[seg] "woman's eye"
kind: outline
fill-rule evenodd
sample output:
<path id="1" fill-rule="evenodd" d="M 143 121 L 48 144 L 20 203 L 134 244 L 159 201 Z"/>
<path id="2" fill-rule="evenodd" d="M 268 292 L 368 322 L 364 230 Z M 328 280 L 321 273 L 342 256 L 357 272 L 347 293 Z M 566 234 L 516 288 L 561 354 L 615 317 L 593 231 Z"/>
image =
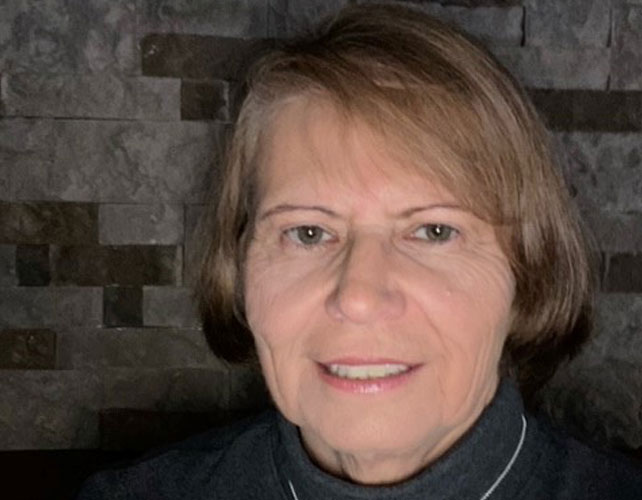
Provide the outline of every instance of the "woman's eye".
<path id="1" fill-rule="evenodd" d="M 295 243 L 304 246 L 312 246 L 329 241 L 332 237 L 329 233 L 320 227 L 312 225 L 308 226 L 298 226 L 285 231 L 286 236 Z"/>
<path id="2" fill-rule="evenodd" d="M 414 231 L 412 235 L 415 238 L 439 243 L 449 241 L 458 234 L 456 229 L 450 226 L 442 224 L 425 224 Z"/>

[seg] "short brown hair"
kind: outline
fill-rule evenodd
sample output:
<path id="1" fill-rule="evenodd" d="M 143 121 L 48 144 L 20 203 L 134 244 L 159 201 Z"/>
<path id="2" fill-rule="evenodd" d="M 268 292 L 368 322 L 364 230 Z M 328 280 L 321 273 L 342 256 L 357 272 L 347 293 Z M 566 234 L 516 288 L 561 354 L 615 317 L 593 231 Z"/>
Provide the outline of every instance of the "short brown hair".
<path id="1" fill-rule="evenodd" d="M 213 352 L 232 362 L 251 358 L 256 354 L 243 312 L 242 270 L 257 203 L 257 169 L 261 156 L 261 142 L 272 118 L 287 99 L 314 95 L 329 101 L 345 116 L 361 119 L 389 143 L 391 151 L 402 155 L 442 184 L 475 214 L 493 223 L 516 280 L 512 325 L 504 351 L 504 366 L 515 370 L 523 390 L 530 393 L 551 375 L 558 364 L 586 340 L 591 326 L 594 274 L 585 239 L 556 164 L 547 132 L 521 87 L 485 49 L 456 30 L 412 8 L 390 5 L 365 5 L 346 8 L 319 26 L 313 34 L 283 45 L 261 58 L 253 67 L 248 79 L 247 91 L 229 147 L 218 205 L 204 231 L 211 240 L 205 252 L 198 292 L 204 330 Z"/>

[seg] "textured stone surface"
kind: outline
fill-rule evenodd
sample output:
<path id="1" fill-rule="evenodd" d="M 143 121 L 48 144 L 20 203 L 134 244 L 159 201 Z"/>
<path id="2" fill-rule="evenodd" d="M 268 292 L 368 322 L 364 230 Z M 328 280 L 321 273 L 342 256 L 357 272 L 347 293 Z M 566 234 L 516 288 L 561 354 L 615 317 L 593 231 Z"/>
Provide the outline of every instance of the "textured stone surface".
<path id="1" fill-rule="evenodd" d="M 200 262 L 203 252 L 204 231 L 202 219 L 207 208 L 205 205 L 189 205 L 186 207 L 185 226 L 185 241 L 184 274 L 183 279 L 185 284 L 189 286 L 194 285 L 200 266 Z"/>
<path id="2" fill-rule="evenodd" d="M 109 369 L 104 372 L 105 386 L 105 408 L 149 409 L 160 411 L 213 411 L 226 408 L 229 396 L 228 376 L 226 370 L 216 369 Z"/>
<path id="3" fill-rule="evenodd" d="M 637 293 L 642 294 L 642 253 L 637 254 L 619 254 L 611 255 L 609 260 L 605 286 L 605 290 L 611 292 L 620 292 Z"/>
<path id="4" fill-rule="evenodd" d="M 487 7 L 471 8 L 452 6 L 444 6 L 433 3 L 427 3 L 421 7 L 428 13 L 447 23 L 455 25 L 470 35 L 486 43 L 497 45 L 520 45 L 523 37 L 523 30 L 524 10 L 520 7 L 503 8 L 499 7 Z"/>
<path id="5" fill-rule="evenodd" d="M 43 329 L 30 329 L 26 330 L 0 330 L 0 369 L 51 369 L 55 368 L 56 358 L 55 343 L 56 337 L 54 331 Z"/>
<path id="6" fill-rule="evenodd" d="M 609 50 L 596 48 L 592 49 L 575 49 L 532 47 L 491 47 L 490 48 L 497 58 L 526 86 L 542 88 L 606 89 L 609 73 Z"/>
<path id="7" fill-rule="evenodd" d="M 8 287 L 18 285 L 18 280 L 16 272 L 16 245 L 8 245 L 0 244 L 0 287 Z"/>
<path id="8" fill-rule="evenodd" d="M 184 80 L 181 85 L 181 119 L 186 120 L 215 120 L 228 121 L 230 117 L 229 100 L 229 85 L 223 81 L 186 81 Z"/>
<path id="9" fill-rule="evenodd" d="M 138 33 L 175 33 L 247 37 L 265 37 L 267 33 L 266 15 L 267 13 L 266 0 L 204 0 L 177 1 L 171 0 L 137 0 L 138 12 Z"/>
<path id="10" fill-rule="evenodd" d="M 229 406 L 231 409 L 256 411 L 269 407 L 271 403 L 270 397 L 261 374 L 259 367 L 239 365 L 231 366 L 230 383 L 230 395 Z"/>
<path id="11" fill-rule="evenodd" d="M 109 245 L 148 244 L 173 245 L 182 243 L 184 231 L 183 226 L 183 206 L 174 204 L 137 205 L 127 204 L 102 204 L 99 208 L 99 243 Z"/>
<path id="12" fill-rule="evenodd" d="M 573 190 L 577 192 L 577 200 L 580 205 L 592 206 L 596 205 L 605 210 L 628 212 L 642 211 L 642 142 L 639 134 L 622 134 L 570 133 L 557 135 L 566 156 L 566 161 Z"/>
<path id="13" fill-rule="evenodd" d="M 59 367 L 65 369 L 73 368 L 77 369 L 130 368 L 141 369 L 148 368 L 218 368 L 222 363 L 211 354 L 201 331 L 196 329 L 154 328 L 133 329 L 129 328 L 119 328 L 117 329 L 70 329 L 58 332 L 58 359 Z"/>
<path id="14" fill-rule="evenodd" d="M 56 284 L 70 284 L 82 286 L 119 285 L 171 285 L 179 282 L 182 269 L 182 256 L 179 248 L 172 246 L 97 246 L 55 246 L 51 248 L 52 282 Z"/>
<path id="15" fill-rule="evenodd" d="M 304 2 L 288 0 L 268 0 L 268 6 L 270 13 L 270 36 L 277 37 L 289 37 L 299 35 L 307 31 L 316 24 L 319 20 L 332 13 L 349 4 L 351 0 L 309 0 Z"/>
<path id="16" fill-rule="evenodd" d="M 151 76 L 162 76 L 186 78 L 196 78 L 232 80 L 238 80 L 242 78 L 250 59 L 257 56 L 264 48 L 270 46 L 271 42 L 264 40 L 252 40 L 236 38 L 207 36 L 162 34 L 154 34 L 144 37 L 141 43 L 143 74 Z"/>
<path id="17" fill-rule="evenodd" d="M 606 252 L 636 253 L 642 249 L 642 213 L 620 213 L 601 209 L 598 207 L 591 207 L 582 211 L 583 217 L 594 236 L 601 251 Z"/>
<path id="18" fill-rule="evenodd" d="M 112 73 L 86 74 L 63 74 L 20 73 L 20 74 L 3 75 L 3 91 L 4 115 L 9 116 L 108 118 L 119 119 L 175 120 L 179 119 L 180 103 L 180 83 L 177 79 L 140 77 L 127 77 Z"/>
<path id="19" fill-rule="evenodd" d="M 102 322 L 102 288 L 42 287 L 16 287 L 14 288 L 0 288 L 0 327 L 17 328 L 36 328 L 60 326 L 99 326 Z"/>
<path id="20" fill-rule="evenodd" d="M 25 371 L 3 370 L 0 374 L 0 392 L 3 396 L 0 406 L 0 450 L 95 448 L 99 445 L 97 410 L 102 400 L 102 385 L 98 377 L 92 373 L 73 371 Z"/>
<path id="21" fill-rule="evenodd" d="M 108 409 L 100 412 L 100 433 L 101 439 L 100 448 L 106 450 L 137 450 L 141 451 L 159 447 L 180 441 L 189 437 L 206 431 L 229 422 L 233 417 L 227 412 L 161 412 L 146 410 L 114 409 Z"/>
<path id="22" fill-rule="evenodd" d="M 49 245 L 21 245 L 17 247 L 16 256 L 16 270 L 18 277 L 19 285 L 24 286 L 47 286 L 51 279 L 49 256 Z"/>
<path id="23" fill-rule="evenodd" d="M 145 326 L 168 327 L 196 327 L 200 326 L 200 322 L 197 316 L 195 305 L 193 298 L 193 289 L 184 287 L 150 287 L 148 286 L 143 288 L 143 322 Z"/>
<path id="24" fill-rule="evenodd" d="M 534 103 L 542 115 L 550 129 L 564 131 L 582 131 L 629 132 L 642 130 L 642 92 L 636 91 L 561 90 L 549 89 L 531 89 L 530 95 Z"/>
<path id="25" fill-rule="evenodd" d="M 59 203 L 49 202 L 13 203 L 0 201 L 0 242 L 23 244 L 88 244 L 98 242 L 97 205 L 82 203 Z"/>
<path id="26" fill-rule="evenodd" d="M 140 287 L 131 287 L 109 286 L 104 288 L 104 308 L 104 325 L 108 327 L 131 327 L 142 326 L 142 291 Z"/>
<path id="27" fill-rule="evenodd" d="M 541 46 L 566 46 L 575 47 L 579 46 L 606 47 L 609 39 L 610 29 L 610 3 L 603 0 L 566 0 L 562 2 L 555 0 L 526 0 L 525 35 L 526 45 Z"/>
<path id="28" fill-rule="evenodd" d="M 558 372 L 548 385 L 542 396 L 548 412 L 558 420 L 571 427 L 586 438 L 602 443 L 608 443 L 635 449 L 642 447 L 642 415 L 639 410 L 642 404 L 642 296 L 631 294 L 605 294 L 598 303 L 598 316 L 597 321 L 599 334 L 592 341 L 584 352 L 563 369 Z"/>
<path id="29" fill-rule="evenodd" d="M 135 22 L 135 0 L 95 0 L 79 1 L 53 0 L 30 2 L 19 0 L 8 0 L 0 4 L 0 72 L 34 71 L 55 73 L 114 70 L 133 71 L 136 67 Z"/>
<path id="30" fill-rule="evenodd" d="M 73 120 L 45 120 L 33 129 L 50 128 L 50 135 L 56 136 L 47 147 L 37 146 L 37 152 L 29 151 L 5 154 L 9 162 L 18 161 L 25 173 L 21 182 L 14 183 L 14 195 L 18 198 L 62 199 L 69 201 L 88 201 L 153 203 L 190 200 L 198 200 L 209 185 L 208 179 L 213 175 L 222 131 L 222 125 L 200 122 L 148 122 Z M 51 159 L 43 163 L 40 159 L 43 153 Z M 0 148 L 3 133 L 0 129 Z M 1 120 L 8 124 L 14 120 Z M 41 187 L 46 183 L 46 191 Z"/>
<path id="31" fill-rule="evenodd" d="M 611 89 L 642 89 L 642 6 L 625 6 L 613 9 L 613 24 L 612 47 L 613 53 L 611 63 Z"/>

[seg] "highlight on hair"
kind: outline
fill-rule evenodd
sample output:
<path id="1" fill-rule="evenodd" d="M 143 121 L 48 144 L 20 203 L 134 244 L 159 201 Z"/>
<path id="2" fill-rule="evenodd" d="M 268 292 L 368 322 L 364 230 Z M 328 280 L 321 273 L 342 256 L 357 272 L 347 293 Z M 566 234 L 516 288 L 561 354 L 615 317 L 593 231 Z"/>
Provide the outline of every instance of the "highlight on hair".
<path id="1" fill-rule="evenodd" d="M 587 338 L 592 324 L 594 269 L 585 237 L 560 174 L 547 132 L 522 88 L 485 49 L 456 30 L 415 9 L 396 5 L 366 5 L 347 7 L 319 26 L 313 34 L 284 44 L 257 60 L 248 77 L 247 90 L 229 145 L 218 205 L 201 231 L 207 242 L 197 291 L 205 336 L 216 355 L 233 362 L 254 358 L 253 340 L 245 321 L 243 303 L 243 266 L 257 202 L 257 170 L 261 161 L 261 143 L 273 118 L 288 100 L 303 97 L 325 99 L 349 119 L 361 120 L 379 135 L 392 152 L 445 187 L 478 216 L 493 223 L 516 280 L 512 326 L 504 349 L 503 368 L 514 373 L 527 397 L 540 386 L 562 360 L 574 353 Z"/>

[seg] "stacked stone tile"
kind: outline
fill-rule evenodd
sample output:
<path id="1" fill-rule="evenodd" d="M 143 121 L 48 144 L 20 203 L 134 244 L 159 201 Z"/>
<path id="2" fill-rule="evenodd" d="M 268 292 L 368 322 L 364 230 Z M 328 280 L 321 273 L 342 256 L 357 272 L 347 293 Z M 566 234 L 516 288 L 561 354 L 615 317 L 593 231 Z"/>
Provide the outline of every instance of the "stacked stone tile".
<path id="1" fill-rule="evenodd" d="M 223 138 L 237 104 L 236 91 L 249 56 L 310 26 L 321 15 L 356 0 L 311 1 L 277 0 L 114 0 L 40 1 L 7 0 L 0 5 L 0 395 L 0 450 L 147 447 L 266 404 L 265 392 L 252 370 L 230 367 L 210 355 L 200 332 L 191 296 L 196 249 L 194 232 L 211 182 L 216 179 Z M 642 38 L 642 3 L 631 0 L 468 0 L 414 1 L 408 3 L 458 26 L 480 39 L 525 84 L 560 145 L 570 188 L 597 241 L 603 259 L 603 290 L 599 299 L 598 336 L 580 357 L 558 374 L 542 394 L 543 405 L 554 416 L 597 438 L 633 450 L 642 448 Z"/>

